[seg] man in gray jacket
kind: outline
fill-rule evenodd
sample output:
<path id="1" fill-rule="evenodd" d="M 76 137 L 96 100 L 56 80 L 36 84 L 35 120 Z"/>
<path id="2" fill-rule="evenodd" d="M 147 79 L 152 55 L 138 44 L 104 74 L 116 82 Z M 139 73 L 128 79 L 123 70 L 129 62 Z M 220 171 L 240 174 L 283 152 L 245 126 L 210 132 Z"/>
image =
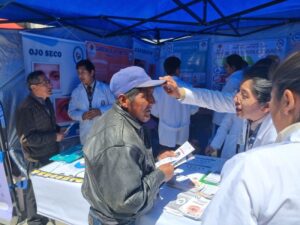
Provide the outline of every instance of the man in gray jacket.
<path id="1" fill-rule="evenodd" d="M 159 191 L 159 188 L 162 183 L 171 179 L 175 168 L 169 163 L 160 166 L 156 169 L 152 152 L 149 134 L 143 123 L 147 122 L 150 118 L 151 107 L 155 101 L 153 97 L 153 87 L 162 84 L 164 81 L 152 80 L 141 67 L 132 66 L 121 70 L 113 75 L 110 85 L 110 89 L 117 99 L 111 110 L 107 111 L 102 117 L 98 118 L 89 135 L 88 140 L 84 147 L 84 152 L 86 167 L 84 182 L 82 188 L 83 195 L 87 200 L 91 206 L 89 216 L 89 225 L 95 225 L 101 223 L 102 225 L 109 224 L 109 225 L 116 224 L 128 225 L 134 224 L 136 218 L 145 213 L 152 207 L 155 199 Z M 161 159 L 165 157 L 174 155 L 173 151 L 166 151 L 157 158 Z"/>

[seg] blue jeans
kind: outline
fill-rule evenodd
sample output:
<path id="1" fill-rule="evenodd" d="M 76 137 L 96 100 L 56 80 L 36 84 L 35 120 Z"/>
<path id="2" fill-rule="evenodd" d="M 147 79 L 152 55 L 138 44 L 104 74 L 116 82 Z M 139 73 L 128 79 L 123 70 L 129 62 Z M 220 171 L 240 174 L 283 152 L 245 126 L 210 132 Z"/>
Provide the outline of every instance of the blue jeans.
<path id="1" fill-rule="evenodd" d="M 101 222 L 100 221 L 92 211 L 90 209 L 88 217 L 88 224 L 91 225 L 101 225 Z"/>

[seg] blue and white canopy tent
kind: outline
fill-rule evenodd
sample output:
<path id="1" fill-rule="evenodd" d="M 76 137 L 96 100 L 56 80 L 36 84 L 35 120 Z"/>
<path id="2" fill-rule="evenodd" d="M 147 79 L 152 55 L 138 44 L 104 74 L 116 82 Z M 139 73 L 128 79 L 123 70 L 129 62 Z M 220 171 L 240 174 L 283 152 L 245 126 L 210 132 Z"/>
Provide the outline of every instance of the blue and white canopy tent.
<path id="1" fill-rule="evenodd" d="M 0 21 L 0 23 L 14 22 L 15 23 L 36 23 L 48 25 L 56 27 L 64 26 L 69 27 L 74 27 L 102 38 L 124 35 L 129 35 L 152 41 L 154 43 L 159 44 L 165 41 L 174 40 L 187 36 L 206 34 L 240 37 L 264 30 L 292 23 L 298 22 L 300 18 L 300 2 L 296 0 L 248 0 L 244 1 L 236 0 L 162 0 L 158 1 L 126 0 L 111 1 L 91 0 L 87 1 L 77 0 L 68 0 L 64 1 L 56 0 L 47 1 L 31 0 L 2 0 L 0 4 L 0 18 L 8 19 L 5 21 Z"/>

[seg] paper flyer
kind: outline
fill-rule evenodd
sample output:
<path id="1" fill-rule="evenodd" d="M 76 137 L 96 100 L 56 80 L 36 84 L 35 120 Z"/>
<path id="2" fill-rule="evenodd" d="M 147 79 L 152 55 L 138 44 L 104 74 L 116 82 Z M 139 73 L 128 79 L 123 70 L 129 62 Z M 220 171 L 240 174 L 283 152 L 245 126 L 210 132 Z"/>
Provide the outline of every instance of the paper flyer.
<path id="1" fill-rule="evenodd" d="M 164 164 L 171 163 L 176 167 L 189 160 L 193 158 L 188 156 L 196 149 L 187 141 L 175 151 L 175 157 L 168 157 L 161 160 L 156 163 L 156 167 L 158 167 Z"/>

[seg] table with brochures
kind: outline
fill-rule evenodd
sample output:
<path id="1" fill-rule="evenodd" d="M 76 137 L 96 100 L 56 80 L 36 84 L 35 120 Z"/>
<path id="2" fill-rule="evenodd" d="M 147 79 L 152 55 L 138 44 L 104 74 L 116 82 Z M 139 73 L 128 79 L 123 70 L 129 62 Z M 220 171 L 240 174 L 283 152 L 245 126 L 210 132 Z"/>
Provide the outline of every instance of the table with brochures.
<path id="1" fill-rule="evenodd" d="M 39 169 L 32 172 L 31 177 L 36 198 L 38 213 L 66 224 L 77 225 L 88 225 L 88 220 L 89 204 L 83 197 L 81 193 L 81 188 L 84 172 L 84 164 L 83 159 L 79 159 L 71 163 L 67 163 L 62 161 L 55 161 Z M 179 194 L 182 194 L 183 189 L 173 187 L 165 184 L 161 188 L 160 195 L 156 200 L 155 204 L 152 210 L 145 215 L 138 219 L 136 224 L 141 225 L 149 225 L 186 224 L 197 225 L 201 224 L 200 220 L 196 220 L 182 215 L 171 213 L 166 209 L 168 204 L 175 202 Z M 225 161 L 217 158 L 202 156 L 196 156 L 194 159 L 180 166 L 179 170 L 184 171 L 185 175 L 191 172 L 197 172 L 205 174 L 212 172 L 219 172 Z M 183 213 L 185 209 L 181 207 Z"/>

